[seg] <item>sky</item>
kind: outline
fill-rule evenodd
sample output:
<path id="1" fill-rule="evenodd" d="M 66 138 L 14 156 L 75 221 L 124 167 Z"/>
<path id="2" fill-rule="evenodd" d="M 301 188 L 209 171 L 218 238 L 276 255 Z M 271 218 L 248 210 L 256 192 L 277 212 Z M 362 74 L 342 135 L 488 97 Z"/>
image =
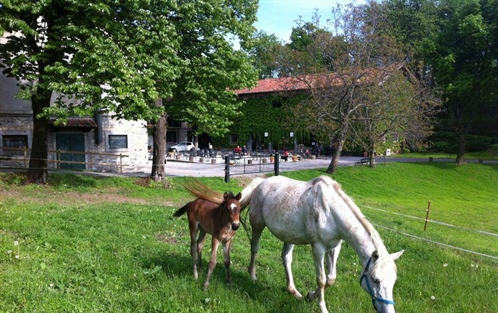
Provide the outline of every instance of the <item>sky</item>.
<path id="1" fill-rule="evenodd" d="M 322 22 L 322 26 L 324 26 L 326 19 L 331 17 L 331 9 L 336 6 L 338 2 L 344 4 L 353 2 L 345 0 L 259 0 L 259 7 L 257 15 L 258 19 L 254 26 L 259 30 L 265 31 L 268 34 L 274 34 L 279 38 L 285 42 L 289 42 L 289 38 L 292 30 L 296 25 L 295 21 L 301 16 L 302 20 L 306 22 L 312 20 L 313 14 L 317 8 Z"/>

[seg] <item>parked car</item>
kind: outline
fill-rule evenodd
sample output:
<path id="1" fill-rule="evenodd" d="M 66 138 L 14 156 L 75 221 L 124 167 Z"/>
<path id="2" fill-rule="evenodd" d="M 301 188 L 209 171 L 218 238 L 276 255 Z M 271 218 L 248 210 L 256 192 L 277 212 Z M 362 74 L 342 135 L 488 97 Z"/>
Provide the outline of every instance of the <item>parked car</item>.
<path id="1" fill-rule="evenodd" d="M 194 146 L 193 142 L 189 141 L 184 141 L 170 147 L 169 150 L 169 151 L 174 152 L 178 152 L 191 151 L 195 150 L 195 146 Z"/>

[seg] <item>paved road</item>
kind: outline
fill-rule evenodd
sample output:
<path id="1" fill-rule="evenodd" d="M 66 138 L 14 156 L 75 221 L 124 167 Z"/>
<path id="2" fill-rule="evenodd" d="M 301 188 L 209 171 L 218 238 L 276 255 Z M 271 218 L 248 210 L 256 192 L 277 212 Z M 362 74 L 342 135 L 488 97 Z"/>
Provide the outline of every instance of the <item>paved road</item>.
<path id="1" fill-rule="evenodd" d="M 194 162 L 174 161 L 167 161 L 165 170 L 168 177 L 181 176 L 208 177 L 224 177 L 225 173 L 224 169 L 225 165 L 221 161 L 215 164 Z M 317 159 L 306 159 L 295 162 L 290 161 L 286 162 L 280 161 L 280 172 L 306 169 L 327 168 L 331 161 L 331 157 L 320 157 Z M 385 157 L 381 156 L 376 158 L 377 165 L 393 162 L 429 162 L 429 158 L 407 158 Z M 243 174 L 248 175 L 253 175 L 258 174 L 258 165 L 244 168 L 242 165 L 231 166 L 231 176 Z M 346 157 L 340 157 L 339 166 L 353 166 L 363 157 Z M 264 167 L 264 173 L 274 173 L 274 164 L 268 162 Z M 436 158 L 433 162 L 453 163 L 455 160 L 451 158 Z M 496 160 L 486 160 L 485 163 L 498 163 Z M 480 162 L 477 160 L 467 160 L 467 163 L 475 163 Z M 150 173 L 142 173 L 146 175 Z"/>
<path id="2" fill-rule="evenodd" d="M 165 170 L 168 177 L 176 176 L 212 177 L 224 177 L 225 173 L 224 169 L 225 167 L 224 163 L 219 162 L 215 164 L 194 162 L 176 161 L 170 161 L 167 162 Z M 316 159 L 306 159 L 299 161 L 293 163 L 290 159 L 287 163 L 282 160 L 279 164 L 280 172 L 306 169 L 327 168 L 331 161 L 331 157 L 320 157 Z M 231 166 L 231 174 L 233 176 L 242 174 L 251 175 L 258 174 L 260 165 L 246 166 L 244 170 L 244 166 L 238 164 Z M 362 158 L 360 157 L 340 157 L 339 166 L 352 166 Z M 274 164 L 268 163 L 262 166 L 264 173 L 274 173 Z M 377 163 L 380 164 L 384 162 L 384 158 L 377 158 Z M 385 161 L 391 161 L 395 159 L 390 159 Z M 423 161 L 428 161 L 424 159 Z"/>
<path id="3" fill-rule="evenodd" d="M 224 177 L 225 173 L 225 164 L 220 162 L 213 164 L 207 163 L 176 161 L 168 161 L 165 169 L 167 176 L 189 176 L 200 177 L 204 176 L 209 177 Z M 314 160 L 308 159 L 296 162 L 289 161 L 287 162 L 280 162 L 280 172 L 304 169 L 321 168 L 327 168 L 331 161 L 331 158 L 319 158 Z M 231 166 L 231 175 L 243 174 L 244 173 L 253 175 L 259 173 L 260 165 L 245 166 L 236 164 Z M 265 173 L 274 172 L 274 163 L 268 163 L 260 166 Z M 354 164 L 355 161 L 351 161 L 341 160 L 342 165 L 346 165 L 347 163 Z M 358 160 L 361 158 L 355 158 Z"/>

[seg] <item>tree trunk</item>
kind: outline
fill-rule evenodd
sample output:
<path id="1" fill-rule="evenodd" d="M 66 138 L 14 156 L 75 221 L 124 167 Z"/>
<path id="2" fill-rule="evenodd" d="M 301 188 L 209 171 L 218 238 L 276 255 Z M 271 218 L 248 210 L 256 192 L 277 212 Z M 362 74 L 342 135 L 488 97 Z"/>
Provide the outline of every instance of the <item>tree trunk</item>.
<path id="1" fill-rule="evenodd" d="M 46 184 L 48 180 L 48 139 L 49 119 L 45 117 L 38 117 L 39 114 L 42 113 L 44 108 L 48 108 L 50 104 L 51 91 L 38 90 L 37 94 L 33 95 L 31 99 L 32 103 L 33 117 L 33 131 L 31 153 L 28 171 L 27 173 L 29 181 L 38 184 Z"/>
<path id="2" fill-rule="evenodd" d="M 376 144 L 372 143 L 371 148 L 369 154 L 369 167 L 372 168 L 376 168 L 376 152 L 375 145 Z"/>
<path id="3" fill-rule="evenodd" d="M 337 169 L 339 162 L 340 157 L 343 149 L 346 138 L 346 136 L 348 129 L 348 124 L 346 124 L 342 126 L 338 136 L 337 137 L 337 141 L 336 148 L 331 161 L 326 171 L 329 174 L 334 174 Z"/>
<path id="4" fill-rule="evenodd" d="M 151 174 L 151 178 L 155 181 L 161 181 L 165 176 L 166 143 L 167 123 L 167 114 L 165 113 L 159 117 L 154 126 L 153 131 L 153 161 Z M 162 106 L 162 99 L 160 98 L 155 101 L 155 106 Z"/>
<path id="5" fill-rule="evenodd" d="M 458 134 L 458 148 L 456 160 L 456 164 L 461 165 L 463 165 L 465 162 L 465 157 L 464 159 L 466 147 L 465 133 L 461 131 Z"/>

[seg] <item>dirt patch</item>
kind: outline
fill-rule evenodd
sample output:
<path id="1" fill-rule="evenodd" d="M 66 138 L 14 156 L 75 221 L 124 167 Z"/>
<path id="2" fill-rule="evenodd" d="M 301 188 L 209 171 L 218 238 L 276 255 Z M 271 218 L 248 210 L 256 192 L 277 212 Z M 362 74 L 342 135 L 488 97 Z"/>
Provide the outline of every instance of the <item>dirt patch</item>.
<path id="1" fill-rule="evenodd" d="M 17 202 L 19 201 L 33 203 L 53 204 L 62 205 L 71 205 L 76 203 L 85 204 L 119 203 L 142 204 L 149 204 L 149 202 L 140 198 L 135 198 L 120 194 L 106 193 L 89 193 L 67 192 L 35 192 L 30 195 L 26 195 L 26 191 L 22 193 L 15 190 L 0 190 L 0 198 L 4 201 L 13 201 Z M 167 203 L 164 205 L 172 205 Z"/>
<path id="2" fill-rule="evenodd" d="M 182 238 L 186 235 L 169 232 L 165 233 L 160 233 L 156 234 L 156 240 L 169 244 L 177 244 L 181 243 L 181 241 L 180 237 Z"/>

